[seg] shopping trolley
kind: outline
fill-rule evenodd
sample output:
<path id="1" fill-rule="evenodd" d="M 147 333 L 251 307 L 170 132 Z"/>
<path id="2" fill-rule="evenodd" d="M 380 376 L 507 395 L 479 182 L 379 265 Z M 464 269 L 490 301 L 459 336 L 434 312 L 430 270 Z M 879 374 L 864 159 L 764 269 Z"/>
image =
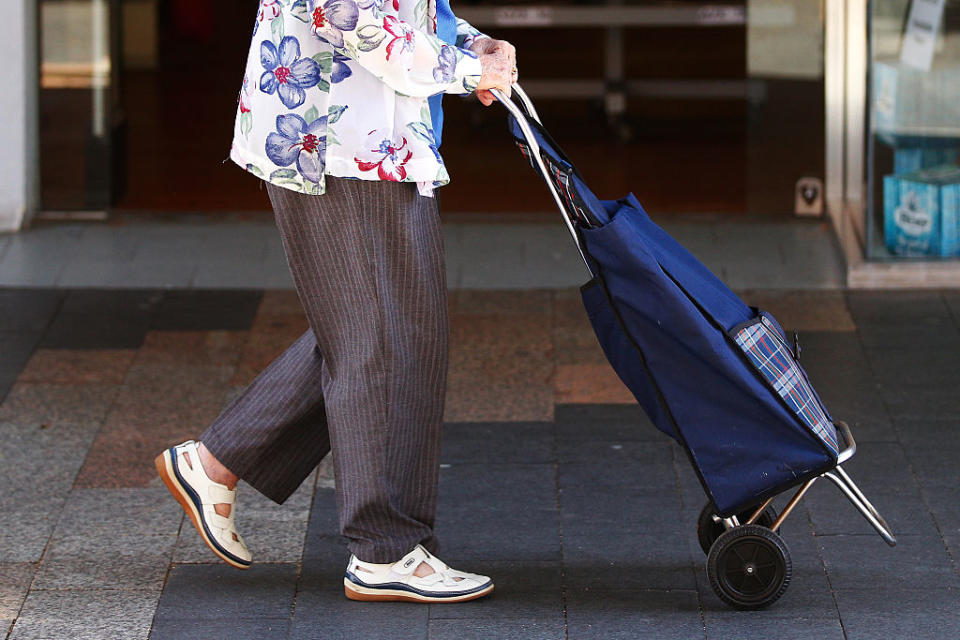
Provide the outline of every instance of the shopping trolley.
<path id="1" fill-rule="evenodd" d="M 545 181 L 591 277 L 581 288 L 582 300 L 602 348 L 611 365 L 658 429 L 676 440 L 686 452 L 708 498 L 698 518 L 697 533 L 711 587 L 720 599 L 737 609 L 760 609 L 782 597 L 791 579 L 791 558 L 779 529 L 815 481 L 824 478 L 836 485 L 891 547 L 897 543 L 888 525 L 842 467 L 857 451 L 849 425 L 833 420 L 799 362 L 800 350 L 797 335 L 789 336 L 769 312 L 746 304 L 678 242 L 652 221 L 632 193 L 618 200 L 600 201 L 589 189 L 578 171 L 545 129 L 531 101 L 518 85 L 512 86 L 522 108 L 500 92 L 493 92 L 509 113 L 509 128 L 522 153 Z M 794 491 L 779 514 L 772 505 L 776 497 Z"/>

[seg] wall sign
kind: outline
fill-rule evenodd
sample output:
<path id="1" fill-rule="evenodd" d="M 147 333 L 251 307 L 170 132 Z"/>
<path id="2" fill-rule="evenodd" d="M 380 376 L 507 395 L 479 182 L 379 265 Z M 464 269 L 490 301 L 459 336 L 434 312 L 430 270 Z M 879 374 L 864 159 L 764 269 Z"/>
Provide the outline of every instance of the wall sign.
<path id="1" fill-rule="evenodd" d="M 932 64 L 936 39 L 945 6 L 946 0 L 913 0 L 911 6 L 907 24 L 904 35 L 900 59 L 902 64 L 929 72 Z"/>

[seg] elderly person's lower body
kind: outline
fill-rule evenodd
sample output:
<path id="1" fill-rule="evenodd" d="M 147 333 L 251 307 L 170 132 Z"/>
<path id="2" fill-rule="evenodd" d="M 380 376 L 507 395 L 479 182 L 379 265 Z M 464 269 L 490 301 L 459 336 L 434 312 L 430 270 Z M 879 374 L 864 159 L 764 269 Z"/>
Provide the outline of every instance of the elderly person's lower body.
<path id="1" fill-rule="evenodd" d="M 442 421 L 448 362 L 449 324 L 443 243 L 436 199 L 420 196 L 414 183 L 354 180 L 327 176 L 326 193 L 316 197 L 265 182 L 293 280 L 310 328 L 256 378 L 199 437 L 166 450 L 156 459 L 158 471 L 211 550 L 230 565 L 246 569 L 253 559 L 236 527 L 234 507 L 238 477 L 277 503 L 283 503 L 331 450 L 340 529 L 351 553 L 344 579 L 346 596 L 360 600 L 464 601 L 483 596 L 494 588 L 489 577 L 453 570 L 434 555 L 439 545 L 434 534 Z"/>

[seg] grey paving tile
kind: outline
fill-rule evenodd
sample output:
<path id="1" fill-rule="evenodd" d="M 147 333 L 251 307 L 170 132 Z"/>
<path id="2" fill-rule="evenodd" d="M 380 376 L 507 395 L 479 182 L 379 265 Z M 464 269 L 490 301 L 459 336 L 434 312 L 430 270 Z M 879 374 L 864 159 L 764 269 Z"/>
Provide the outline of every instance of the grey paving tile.
<path id="1" fill-rule="evenodd" d="M 71 485 L 97 430 L 97 424 L 44 423 L 40 424 L 0 423 L 0 432 L 4 432 L 5 446 L 0 449 L 0 484 L 4 489 L 0 496 L 0 562 L 34 562 L 39 560 L 52 532 Z"/>
<path id="2" fill-rule="evenodd" d="M 110 489 L 98 488 L 79 488 L 71 490 L 58 523 L 58 534 L 62 537 L 100 537 L 106 534 L 122 534 L 152 536 L 177 536 L 182 518 L 182 510 L 163 487 Z"/>
<path id="3" fill-rule="evenodd" d="M 45 555 L 32 585 L 33 590 L 93 589 L 154 590 L 158 592 L 162 589 L 169 565 L 174 539 L 169 536 L 153 536 L 157 541 L 150 548 L 152 552 L 123 553 L 117 552 L 107 554 L 102 547 L 93 549 L 100 553 L 78 554 L 72 550 L 59 550 L 55 547 Z M 151 536 L 145 536 L 148 540 L 138 542 L 137 546 L 145 546 Z"/>
<path id="4" fill-rule="evenodd" d="M 553 447 L 554 441 L 553 424 L 545 422 L 513 422 L 509 423 L 446 423 L 443 429 L 441 463 L 548 463 L 553 461 Z"/>
<path id="5" fill-rule="evenodd" d="M 203 225 L 198 231 L 198 235 L 203 239 L 203 251 L 211 259 L 221 260 L 232 258 L 239 260 L 251 260 L 258 261 L 263 259 L 266 253 L 268 237 L 275 238 L 278 234 L 276 227 L 272 222 L 257 223 L 251 222 L 229 224 L 211 224 Z"/>
<path id="6" fill-rule="evenodd" d="M 500 638 L 522 638 L 532 640 L 565 640 L 567 636 L 563 616 L 552 619 L 537 620 L 528 618 L 491 620 L 486 618 L 478 619 L 430 620 L 428 638 L 432 640 L 458 640 Z"/>
<path id="7" fill-rule="evenodd" d="M 938 536 L 899 536 L 897 547 L 891 549 L 877 536 L 822 536 L 817 539 L 822 547 L 827 571 L 834 589 L 840 591 L 851 589 L 867 589 L 883 584 L 905 587 L 922 584 L 925 588 L 960 588 L 960 578 L 952 567 L 942 539 Z"/>
<path id="8" fill-rule="evenodd" d="M 43 559 L 71 559 L 75 558 L 88 559 L 114 558 L 124 556 L 136 556 L 144 554 L 157 554 L 170 558 L 176 539 L 174 535 L 151 535 L 140 532 L 134 533 L 118 532 L 108 539 L 104 539 L 104 534 L 78 535 L 72 532 L 63 532 L 59 527 L 51 539 L 48 551 Z"/>
<path id="9" fill-rule="evenodd" d="M 460 288 L 475 289 L 503 289 L 554 288 L 579 286 L 588 279 L 587 271 L 564 227 L 560 224 L 487 225 L 481 224 L 464 224 L 457 230 L 458 241 L 447 248 L 447 261 L 457 267 Z"/>
<path id="10" fill-rule="evenodd" d="M 956 461 L 956 450 L 948 447 L 941 450 L 935 450 L 927 448 L 908 449 L 907 457 L 910 461 L 913 473 L 921 487 L 925 489 L 956 489 L 960 484 L 960 468 Z"/>
<path id="11" fill-rule="evenodd" d="M 889 324 L 866 324 L 858 327 L 858 335 L 867 349 L 879 351 L 895 350 L 956 349 L 960 348 L 960 330 L 951 318 L 926 317 L 920 325 L 911 322 L 897 325 Z"/>
<path id="12" fill-rule="evenodd" d="M 910 462 L 900 444 L 887 442 L 858 442 L 856 455 L 842 466 L 867 496 L 880 491 L 903 494 L 914 494 L 918 486 L 913 474 Z"/>
<path id="13" fill-rule="evenodd" d="M 928 505 L 941 534 L 945 536 L 950 535 L 955 536 L 960 534 L 960 509 L 958 509 L 958 494 L 957 485 L 952 486 L 938 486 L 925 488 L 923 492 L 925 498 L 924 502 Z"/>
<path id="14" fill-rule="evenodd" d="M 142 345 L 147 328 L 146 317 L 93 315 L 69 313 L 60 313 L 45 330 L 39 347 L 55 349 L 112 349 L 137 348 Z"/>
<path id="15" fill-rule="evenodd" d="M 922 330 L 925 325 L 936 325 L 939 320 L 950 318 L 950 311 L 939 291 L 860 291 L 854 290 L 847 293 L 848 306 L 858 326 L 874 325 L 905 326 L 913 325 L 917 330 Z"/>
<path id="16" fill-rule="evenodd" d="M 805 504 L 812 520 L 815 532 L 819 535 L 854 534 L 868 534 L 875 533 L 873 528 L 843 494 L 829 482 L 820 482 L 815 485 L 805 497 Z M 937 535 L 937 529 L 930 513 L 918 490 L 912 493 L 892 493 L 885 491 L 872 491 L 867 497 L 881 514 L 896 535 L 914 534 Z"/>
<path id="17" fill-rule="evenodd" d="M 110 392 L 107 385 L 82 385 L 77 394 L 66 394 L 49 399 L 50 404 L 80 399 L 84 390 L 94 396 L 92 406 L 65 417 L 86 418 L 75 422 L 57 420 L 67 411 L 55 406 L 47 406 L 48 415 L 33 415 L 29 421 L 14 419 L 0 421 L 0 427 L 5 439 L 4 446 L 0 451 L 0 482 L 4 482 L 5 489 L 16 489 L 22 481 L 39 489 L 48 488 L 55 478 L 58 483 L 56 488 L 65 494 L 70 484 L 98 430 L 97 419 L 102 417 L 106 400 L 97 396 L 97 392 Z M 17 406 L 18 399 L 9 398 L 0 410 L 11 414 L 27 413 L 25 406 Z M 38 394 L 31 401 L 43 400 L 43 394 Z"/>
<path id="18" fill-rule="evenodd" d="M 34 591 L 30 593 L 10 636 L 10 640 L 49 640 L 53 638 L 63 638 L 99 640 L 106 638 L 113 640 L 142 640 L 147 637 L 159 596 L 157 591 L 92 590 L 79 590 Z"/>
<path id="19" fill-rule="evenodd" d="M 56 289 L 0 289 L 0 330 L 5 331 L 30 332 L 41 331 L 55 313 L 64 294 Z"/>
<path id="20" fill-rule="evenodd" d="M 668 438 L 654 427 L 639 405 L 599 405 L 591 404 L 577 405 L 568 404 L 555 406 L 555 415 L 557 439 L 559 443 L 576 443 L 600 441 L 609 441 L 668 442 Z"/>
<path id="21" fill-rule="evenodd" d="M 960 592 L 956 589 L 930 588 L 922 583 L 902 584 L 889 579 L 864 589 L 839 589 L 837 595 L 838 605 L 848 640 L 873 640 L 877 638 L 914 638 L 920 640 L 937 640 L 948 638 L 960 637 Z"/>
<path id="22" fill-rule="evenodd" d="M 589 440 L 560 440 L 557 444 L 557 456 L 560 463 L 590 463 L 599 467 L 620 468 L 625 475 L 643 468 L 650 469 L 650 475 L 667 472 L 671 458 L 670 449 L 671 443 L 665 438 L 654 441 L 643 441 L 597 438 Z"/>
<path id="23" fill-rule="evenodd" d="M 557 471 L 559 489 L 565 493 L 583 491 L 588 491 L 598 494 L 607 494 L 608 499 L 623 497 L 661 495 L 665 492 L 673 493 L 677 486 L 672 455 L 669 448 L 661 447 L 656 451 L 649 451 L 649 457 L 640 449 L 630 447 L 625 442 L 622 450 L 611 450 L 610 464 L 571 462 L 562 465 Z M 628 456 L 619 456 L 621 461 L 614 463 L 615 456 L 629 448 L 641 459 L 624 459 Z"/>
<path id="24" fill-rule="evenodd" d="M 57 506 L 52 506 L 5 509 L 0 512 L 0 563 L 36 562 L 40 560 L 56 524 Z"/>
<path id="25" fill-rule="evenodd" d="M 2 402 L 9 390 L 13 385 L 39 342 L 40 332 L 14 332 L 0 331 L 0 354 L 4 354 L 0 362 L 0 402 Z"/>
<path id="26" fill-rule="evenodd" d="M 733 612 L 724 616 L 720 615 L 706 619 L 707 640 L 752 640 L 758 638 L 774 637 L 780 640 L 808 640 L 814 638 L 825 640 L 846 640 L 848 636 L 844 636 L 844 629 L 834 611 L 833 618 L 775 617 L 768 614 L 780 604 L 776 603 L 771 609 L 756 613 L 744 612 Z"/>
<path id="27" fill-rule="evenodd" d="M 183 291 L 178 290 L 165 293 L 150 318 L 150 329 L 207 331 L 212 330 L 245 330 L 250 328 L 263 295 L 261 290 L 217 290 Z"/>
<path id="28" fill-rule="evenodd" d="M 283 259 L 272 258 L 257 262 L 249 261 L 241 261 L 234 259 L 219 261 L 205 260 L 198 263 L 191 282 L 192 288 L 243 289 L 259 288 L 276 289 L 294 289 L 294 283 L 287 264 Z"/>
<path id="29" fill-rule="evenodd" d="M 14 563 L 0 562 L 0 620 L 6 620 L 11 621 L 16 618 L 25 599 L 36 569 L 35 563 Z"/>
<path id="30" fill-rule="evenodd" d="M 889 387 L 883 389 L 882 396 L 888 412 L 894 420 L 906 418 L 923 419 L 941 419 L 945 416 L 960 415 L 960 395 L 937 387 L 927 387 L 909 386 L 907 387 Z"/>
<path id="31" fill-rule="evenodd" d="M 71 289 L 66 292 L 60 312 L 72 314 L 83 314 L 93 316 L 122 316 L 130 318 L 136 318 L 145 317 L 154 312 L 165 294 L 165 290 L 148 288 L 126 289 L 82 288 L 84 289 Z"/>
<path id="32" fill-rule="evenodd" d="M 919 455 L 940 452 L 960 452 L 960 420 L 955 416 L 944 416 L 939 419 L 924 419 L 902 418 L 895 421 L 894 428 L 900 438 L 906 445 L 909 458 L 914 451 L 923 452 Z"/>
<path id="33" fill-rule="evenodd" d="M 919 350 L 914 349 L 902 350 L 873 350 L 868 353 L 878 381 L 886 388 L 907 389 L 917 387 L 948 390 L 953 388 L 960 380 L 960 367 L 957 367 L 955 352 L 942 348 Z"/>
<path id="34" fill-rule="evenodd" d="M 563 619 L 562 582 L 562 568 L 560 562 L 538 562 L 525 559 L 512 561 L 491 561 L 484 558 L 478 558 L 468 562 L 461 567 L 451 563 L 454 568 L 490 576 L 495 584 L 494 592 L 488 596 L 459 606 L 450 606 L 442 604 L 430 605 L 430 619 L 482 619 L 490 621 L 525 619 L 550 620 Z"/>
<path id="35" fill-rule="evenodd" d="M 508 509 L 485 509 L 455 508 L 442 503 L 438 509 L 436 531 L 441 547 L 439 552 L 446 562 L 463 564 L 473 559 L 503 560 L 524 559 L 548 561 L 560 559 L 559 513 L 553 508 L 524 508 L 522 504 Z"/>
<path id="36" fill-rule="evenodd" d="M 556 505 L 555 491 L 556 485 L 554 466 L 550 464 L 471 464 L 459 463 L 441 467 L 439 481 L 440 501 L 444 508 L 456 508 L 484 510 L 493 507 L 508 507 L 513 510 L 522 511 L 528 509 L 554 509 Z"/>
<path id="37" fill-rule="evenodd" d="M 12 239 L 0 262 L 0 286 L 16 286 L 49 287 L 54 285 L 65 264 L 69 260 L 74 249 L 72 244 L 73 240 L 54 237 L 45 237 L 41 239 L 35 234 L 26 234 L 22 230 Z"/>
<path id="38" fill-rule="evenodd" d="M 167 260 L 150 261 L 140 260 L 97 260 L 79 256 L 64 264 L 56 280 L 56 285 L 60 287 L 153 287 L 168 288 L 177 287 L 184 288 L 189 286 L 196 264 L 192 262 L 174 262 Z"/>
<path id="39" fill-rule="evenodd" d="M 303 554 L 303 581 L 311 581 L 313 586 L 341 588 L 344 571 L 349 558 L 349 553 L 346 547 L 346 539 L 339 535 L 339 526 L 334 491 L 329 489 L 319 490 L 314 493 Z"/>
<path id="40" fill-rule="evenodd" d="M 289 616 L 273 618 L 265 617 L 237 617 L 228 621 L 222 620 L 187 619 L 177 618 L 163 618 L 155 621 L 149 636 L 150 640 L 229 640 L 261 640 L 286 638 L 291 620 Z"/>
<path id="41" fill-rule="evenodd" d="M 424 606 L 412 606 L 408 603 L 380 603 L 372 607 L 369 603 L 355 602 L 345 598 L 342 587 L 336 591 L 300 590 L 297 594 L 295 610 L 289 636 L 290 640 L 316 640 L 320 638 L 334 640 L 352 640 L 358 638 L 373 640 L 396 640 L 399 628 L 403 630 L 402 637 L 412 639 L 427 639 L 429 607 Z"/>
<path id="42" fill-rule="evenodd" d="M 131 260 L 137 252 L 138 238 L 136 232 L 136 227 L 127 225 L 123 226 L 112 226 L 99 224 L 84 227 L 77 241 L 74 253 L 84 259 L 90 260 L 123 261 Z"/>
<path id="43" fill-rule="evenodd" d="M 641 638 L 681 640 L 703 640 L 704 628 L 700 613 L 697 593 L 691 590 L 641 591 L 622 589 L 611 591 L 591 590 L 571 590 L 567 595 L 568 637 L 576 640 L 611 639 L 623 640 Z"/>
<path id="44" fill-rule="evenodd" d="M 602 504 L 590 506 L 588 497 L 570 507 L 565 500 L 562 504 L 561 526 L 564 536 L 593 537 L 607 541 L 628 540 L 635 536 L 653 535 L 667 537 L 684 537 L 696 531 L 696 515 L 682 509 L 678 496 L 668 496 L 662 500 L 655 498 L 638 498 L 623 500 L 610 500 Z"/>
<path id="45" fill-rule="evenodd" d="M 173 565 L 156 612 L 156 620 L 179 619 L 228 620 L 236 618 L 271 618 L 286 617 L 291 610 L 295 591 L 298 569 L 296 564 L 277 564 L 255 563 L 248 569 L 242 571 L 223 563 L 214 565 Z"/>
<path id="46" fill-rule="evenodd" d="M 329 535 L 308 535 L 304 551 L 301 578 L 299 584 L 299 591 L 308 590 L 314 591 L 329 590 L 342 594 L 344 574 L 350 555 L 346 545 L 347 540 L 338 535 Z"/>
<path id="47" fill-rule="evenodd" d="M 565 573 L 565 584 L 574 589 L 610 590 L 620 588 L 628 590 L 637 589 L 696 589 L 690 548 L 683 541 L 671 536 L 640 534 L 633 536 L 598 540 L 595 536 L 565 535 L 563 541 L 563 550 Z"/>

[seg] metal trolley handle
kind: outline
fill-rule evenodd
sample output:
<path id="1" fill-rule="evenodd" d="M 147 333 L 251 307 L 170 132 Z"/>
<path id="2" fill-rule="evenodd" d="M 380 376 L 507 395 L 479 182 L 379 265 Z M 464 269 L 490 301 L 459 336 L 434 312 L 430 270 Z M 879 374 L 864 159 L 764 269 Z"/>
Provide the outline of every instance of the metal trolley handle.
<path id="1" fill-rule="evenodd" d="M 592 269 L 583 249 L 575 224 L 567 210 L 562 199 L 550 177 L 550 173 L 542 158 L 539 144 L 528 122 L 528 117 L 538 123 L 542 124 L 534 106 L 529 97 L 518 84 L 512 84 L 511 91 L 519 97 L 523 110 L 519 107 L 499 89 L 491 89 L 491 92 L 516 120 L 525 139 L 530 148 L 532 156 L 564 220 L 566 226 L 588 271 L 593 275 Z"/>

